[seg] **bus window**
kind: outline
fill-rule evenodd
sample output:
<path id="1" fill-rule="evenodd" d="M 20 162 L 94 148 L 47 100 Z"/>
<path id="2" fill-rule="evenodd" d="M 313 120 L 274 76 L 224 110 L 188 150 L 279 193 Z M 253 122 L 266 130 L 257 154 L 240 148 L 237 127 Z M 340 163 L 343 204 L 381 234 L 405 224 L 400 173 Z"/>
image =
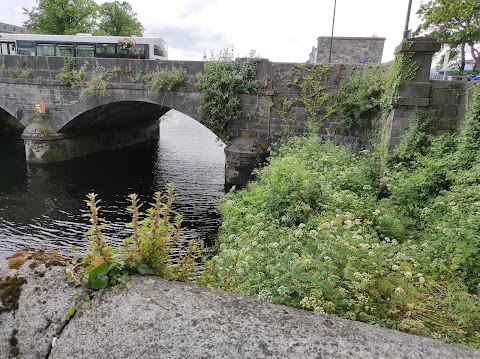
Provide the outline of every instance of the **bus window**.
<path id="1" fill-rule="evenodd" d="M 95 56 L 98 57 L 116 57 L 115 55 L 116 49 L 116 45 L 114 44 L 102 44 L 98 43 L 97 45 L 96 43 L 96 51 Z"/>
<path id="2" fill-rule="evenodd" d="M 8 44 L 6 43 L 0 43 L 0 54 L 9 54 L 8 49 Z"/>
<path id="3" fill-rule="evenodd" d="M 9 54 L 13 54 L 17 53 L 15 51 L 15 43 L 8 43 L 9 53 Z"/>
<path id="4" fill-rule="evenodd" d="M 154 45 L 154 55 L 158 56 L 162 56 L 163 58 L 164 54 L 164 53 L 163 49 L 159 46 L 158 45 Z"/>
<path id="5" fill-rule="evenodd" d="M 17 41 L 17 54 L 22 55 L 28 55 L 35 56 L 36 54 L 36 47 L 34 42 L 32 41 Z"/>
<path id="6" fill-rule="evenodd" d="M 53 56 L 55 55 L 54 46 L 53 44 L 43 44 L 39 43 L 38 45 L 37 43 L 37 56 Z"/>
<path id="7" fill-rule="evenodd" d="M 69 57 L 74 57 L 74 50 L 73 45 L 67 44 L 57 44 L 56 47 L 56 56 Z"/>
<path id="8" fill-rule="evenodd" d="M 146 45 L 138 44 L 137 44 L 133 50 L 133 52 L 135 56 L 135 58 L 141 59 L 145 59 L 145 53 L 146 53 L 145 49 Z"/>
<path id="9" fill-rule="evenodd" d="M 76 45 L 76 56 L 79 57 L 94 57 L 94 52 L 95 48 L 94 45 L 83 44 L 81 45 Z"/>

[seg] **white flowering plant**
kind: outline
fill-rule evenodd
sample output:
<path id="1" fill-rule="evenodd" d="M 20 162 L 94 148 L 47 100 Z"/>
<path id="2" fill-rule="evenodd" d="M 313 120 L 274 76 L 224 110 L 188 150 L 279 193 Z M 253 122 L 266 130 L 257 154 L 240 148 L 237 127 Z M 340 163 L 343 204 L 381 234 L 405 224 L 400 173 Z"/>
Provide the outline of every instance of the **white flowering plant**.
<path id="1" fill-rule="evenodd" d="M 453 342 L 463 343 L 476 347 L 480 346 L 478 294 L 468 290 L 468 286 L 453 273 L 438 278 L 437 262 L 432 252 L 433 245 L 425 237 L 421 242 L 417 240 L 421 229 L 412 229 L 413 219 L 389 198 L 385 198 L 378 176 L 379 161 L 375 153 L 359 155 L 329 143 L 322 144 L 317 137 L 290 140 L 270 158 L 269 165 L 257 172 L 257 180 L 244 190 L 227 194 L 222 206 L 223 219 L 217 254 L 205 265 L 216 270 L 206 271 L 209 284 L 268 301 L 374 324 Z"/>

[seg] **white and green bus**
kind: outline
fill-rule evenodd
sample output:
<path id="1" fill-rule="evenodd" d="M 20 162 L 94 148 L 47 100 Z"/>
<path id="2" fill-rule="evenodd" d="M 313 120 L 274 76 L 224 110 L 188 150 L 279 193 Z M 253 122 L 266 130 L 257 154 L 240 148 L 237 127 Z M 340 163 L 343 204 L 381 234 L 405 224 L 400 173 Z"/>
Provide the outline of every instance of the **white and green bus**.
<path id="1" fill-rule="evenodd" d="M 89 34 L 65 35 L 21 34 L 16 34 L 0 33 L 0 54 L 7 55 L 52 56 L 75 57 L 125 58 L 142 59 L 149 59 L 168 60 L 168 47 L 166 42 L 160 38 L 142 37 L 126 36 L 128 37 L 106 36 L 93 36 Z"/>

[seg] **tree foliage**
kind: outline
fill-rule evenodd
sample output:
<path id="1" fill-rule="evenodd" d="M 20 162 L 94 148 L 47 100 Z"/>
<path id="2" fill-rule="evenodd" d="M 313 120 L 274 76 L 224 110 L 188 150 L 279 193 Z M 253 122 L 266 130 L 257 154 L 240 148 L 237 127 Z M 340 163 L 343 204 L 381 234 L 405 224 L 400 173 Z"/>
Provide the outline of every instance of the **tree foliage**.
<path id="1" fill-rule="evenodd" d="M 420 15 L 423 21 L 417 31 L 426 33 L 453 49 L 459 49 L 462 64 L 465 64 L 465 47 L 468 47 L 472 56 L 475 61 L 475 67 L 480 69 L 480 54 L 477 46 L 480 42 L 480 0 L 430 0 L 421 4 L 417 14 Z"/>
<path id="2" fill-rule="evenodd" d="M 113 36 L 125 36 L 130 35 L 143 36 L 144 27 L 137 19 L 137 14 L 133 12 L 132 6 L 126 1 L 121 2 L 117 1 L 107 2 L 100 6 L 99 15 L 100 15 L 99 34 L 107 34 Z"/>
<path id="3" fill-rule="evenodd" d="M 142 25 L 137 19 L 131 5 L 127 2 L 123 1 L 106 2 L 100 6 L 96 4 L 94 0 L 37 0 L 37 6 L 31 9 L 23 8 L 25 14 L 29 19 L 22 24 L 31 32 L 34 33 L 68 35 L 80 33 L 94 33 L 98 35 L 123 36 L 131 35 L 142 36 L 144 29 Z"/>
<path id="4" fill-rule="evenodd" d="M 38 0 L 37 5 L 30 10 L 23 8 L 24 14 L 28 16 L 28 20 L 22 24 L 32 33 L 56 34 L 63 35 L 61 34 L 91 33 L 95 27 L 95 19 L 97 15 L 98 5 L 92 0 Z"/>

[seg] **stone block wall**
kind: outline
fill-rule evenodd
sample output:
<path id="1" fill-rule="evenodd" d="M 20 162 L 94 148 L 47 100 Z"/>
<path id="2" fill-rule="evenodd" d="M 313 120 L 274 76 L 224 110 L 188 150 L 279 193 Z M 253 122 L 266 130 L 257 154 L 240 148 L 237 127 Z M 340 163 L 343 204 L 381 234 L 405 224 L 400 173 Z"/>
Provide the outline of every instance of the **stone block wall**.
<path id="1" fill-rule="evenodd" d="M 333 37 L 331 59 L 331 63 L 336 64 L 356 64 L 368 61 L 372 63 L 381 63 L 383 52 L 385 38 L 375 37 Z M 329 56 L 331 40 L 331 37 L 318 37 L 317 42 L 317 54 L 316 63 L 329 63 Z"/>
<path id="2" fill-rule="evenodd" d="M 303 82 L 309 71 L 316 67 L 326 66 L 319 64 L 306 64 L 272 63 L 272 78 L 271 85 L 274 90 L 270 96 L 270 142 L 276 142 L 287 135 L 306 135 L 308 131 L 309 113 L 299 92 L 299 85 Z M 339 134 L 339 130 L 341 119 L 338 114 L 327 115 L 328 107 L 334 104 L 339 87 L 351 74 L 358 65 L 333 64 L 329 68 L 322 77 L 316 79 L 315 84 L 324 87 L 324 93 L 332 94 L 331 100 L 326 101 L 315 117 L 315 121 L 322 124 L 318 135 L 355 148 L 365 148 L 367 142 L 362 138 L 364 133 L 359 133 L 354 136 L 343 136 Z"/>
<path id="3" fill-rule="evenodd" d="M 162 110 L 175 109 L 199 120 L 197 111 L 201 94 L 195 83 L 195 76 L 204 70 L 204 63 L 199 61 L 165 61 L 122 59 L 77 59 L 77 69 L 87 60 L 89 70 L 101 65 L 110 71 L 108 85 L 109 97 L 102 102 L 79 98 L 80 89 L 61 85 L 57 78 L 64 64 L 62 57 L 10 56 L 0 55 L 0 107 L 22 122 L 23 126 L 27 126 L 32 118 L 33 105 L 37 101 L 44 101 L 49 111 L 46 117 L 54 132 L 78 131 L 83 123 L 96 124 L 94 108 L 101 108 L 118 120 L 102 119 L 104 125 L 115 126 L 124 113 L 128 113 L 126 106 L 135 105 L 132 111 L 141 114 L 143 110 L 150 111 L 152 105 L 161 106 Z M 257 67 L 257 76 L 261 86 L 257 94 L 239 94 L 242 111 L 238 118 L 229 119 L 228 128 L 233 137 L 253 137 L 261 139 L 270 145 L 289 135 L 307 135 L 310 116 L 299 91 L 300 86 L 311 69 L 325 65 L 313 64 L 275 63 L 262 58 Z M 409 87 L 399 89 L 399 94 L 406 98 L 425 101 L 423 107 L 438 118 L 438 130 L 442 131 L 448 128 L 459 127 L 465 116 L 465 93 L 469 83 L 436 81 L 430 82 L 422 78 L 422 82 Z M 339 130 L 341 120 L 338 115 L 327 116 L 328 107 L 333 104 L 340 85 L 349 78 L 353 69 L 364 66 L 358 64 L 331 64 L 323 75 L 315 80 L 315 84 L 324 87 L 324 92 L 332 95 L 332 100 L 326 102 L 315 117 L 316 122 L 322 123 L 319 135 L 356 148 L 366 148 L 365 132 L 357 129 L 346 137 L 340 135 Z M 188 81 L 186 85 L 172 91 L 157 93 L 151 91 L 142 77 L 160 68 L 173 66 L 186 68 Z M 396 114 L 402 123 L 392 125 L 391 137 L 401 136 L 411 116 L 399 108 Z M 238 59 L 236 63 L 240 67 L 242 60 Z M 384 41 L 375 37 L 377 43 Z"/>

